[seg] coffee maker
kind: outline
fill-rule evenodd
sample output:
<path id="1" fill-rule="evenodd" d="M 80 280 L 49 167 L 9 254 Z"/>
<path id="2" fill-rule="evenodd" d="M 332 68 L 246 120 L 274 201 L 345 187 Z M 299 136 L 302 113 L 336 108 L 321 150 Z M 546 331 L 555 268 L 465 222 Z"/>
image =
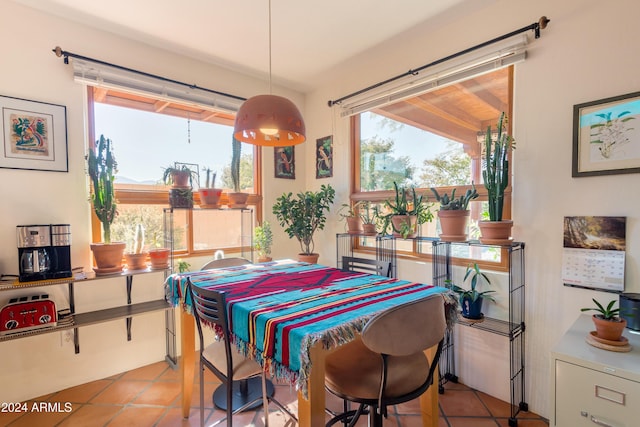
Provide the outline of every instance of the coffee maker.
<path id="1" fill-rule="evenodd" d="M 19 281 L 23 282 L 72 277 L 70 254 L 71 237 L 69 224 L 50 224 L 48 225 L 23 225 L 17 226 L 17 232 L 19 267 Z"/>

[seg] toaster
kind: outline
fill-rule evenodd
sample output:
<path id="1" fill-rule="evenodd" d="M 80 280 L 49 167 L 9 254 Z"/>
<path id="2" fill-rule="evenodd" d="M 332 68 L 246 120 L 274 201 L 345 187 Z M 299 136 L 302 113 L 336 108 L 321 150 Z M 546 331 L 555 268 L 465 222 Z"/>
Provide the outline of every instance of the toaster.
<path id="1" fill-rule="evenodd" d="M 57 325 L 57 313 L 55 307 L 55 303 L 50 299 L 48 294 L 26 296 L 10 299 L 8 303 L 0 311 L 0 335 L 4 335 L 14 333 L 43 328 L 53 327 Z"/>

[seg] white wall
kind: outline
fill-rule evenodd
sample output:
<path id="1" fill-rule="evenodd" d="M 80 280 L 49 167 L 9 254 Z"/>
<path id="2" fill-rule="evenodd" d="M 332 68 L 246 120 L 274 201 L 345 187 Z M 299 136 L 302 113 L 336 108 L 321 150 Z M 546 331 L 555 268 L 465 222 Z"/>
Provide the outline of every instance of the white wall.
<path id="1" fill-rule="evenodd" d="M 342 65 L 340 77 L 307 97 L 306 105 L 307 117 L 313 118 L 310 128 L 316 133 L 333 133 L 336 137 L 334 178 L 330 180 L 342 196 L 348 193 L 348 145 L 347 120 L 334 119 L 326 102 L 390 77 L 535 22 L 544 14 L 552 20 L 541 38 L 530 43 L 527 61 L 516 66 L 515 81 L 514 135 L 516 139 L 513 216 L 515 223 L 513 234 L 517 240 L 526 242 L 526 398 L 531 410 L 544 416 L 548 416 L 549 352 L 551 347 L 579 315 L 579 308 L 591 305 L 591 297 L 613 298 L 596 292 L 564 287 L 561 280 L 563 217 L 573 215 L 627 215 L 627 252 L 626 281 L 627 291 L 640 291 L 638 214 L 640 203 L 635 190 L 640 183 L 640 174 L 582 178 L 571 178 L 572 105 L 640 90 L 639 58 L 635 30 L 640 10 L 640 3 L 633 0 L 621 0 L 605 3 L 594 0 L 541 0 L 534 2 L 523 0 L 498 0 L 462 19 L 422 25 Z M 508 401 L 508 390 L 500 380 L 508 378 L 508 358 L 507 339 L 479 331 L 464 330 L 457 346 L 460 362 L 458 368 L 461 381 Z M 402 261 L 399 270 L 401 276 L 416 280 L 424 279 L 428 268 Z M 332 232 L 321 235 L 321 253 L 333 254 L 335 245 Z M 319 185 L 312 172 L 307 170 L 307 188 Z M 311 164 L 312 153 L 308 152 L 306 161 Z M 476 366 L 481 372 L 471 373 Z"/>

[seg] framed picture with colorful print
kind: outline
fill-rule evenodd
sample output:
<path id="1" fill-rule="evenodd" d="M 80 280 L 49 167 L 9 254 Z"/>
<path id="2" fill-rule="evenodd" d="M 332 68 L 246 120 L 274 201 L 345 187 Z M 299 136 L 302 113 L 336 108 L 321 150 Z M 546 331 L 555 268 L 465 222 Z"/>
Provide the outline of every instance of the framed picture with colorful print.
<path id="1" fill-rule="evenodd" d="M 274 147 L 274 172 L 275 178 L 295 179 L 295 146 L 287 146 L 285 147 Z"/>
<path id="2" fill-rule="evenodd" d="M 66 127 L 66 107 L 64 106 L 5 96 L 0 96 L 0 110 L 2 114 L 0 125 L 2 140 L 2 150 L 0 150 L 0 168 L 68 172 L 67 132 Z"/>
<path id="3" fill-rule="evenodd" d="M 333 177 L 333 153 L 332 136 L 325 136 L 327 137 L 320 138 L 316 140 L 316 179 Z"/>

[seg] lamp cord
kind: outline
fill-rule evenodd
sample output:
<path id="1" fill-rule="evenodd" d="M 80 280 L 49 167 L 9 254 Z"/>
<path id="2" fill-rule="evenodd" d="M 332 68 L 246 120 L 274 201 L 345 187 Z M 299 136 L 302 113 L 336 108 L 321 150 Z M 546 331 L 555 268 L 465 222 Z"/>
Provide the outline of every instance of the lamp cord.
<path id="1" fill-rule="evenodd" d="M 269 8 L 268 15 L 269 22 L 268 31 L 269 55 L 269 94 L 272 95 L 272 24 L 271 19 L 272 21 L 271 14 L 271 0 L 269 0 L 268 4 Z"/>

